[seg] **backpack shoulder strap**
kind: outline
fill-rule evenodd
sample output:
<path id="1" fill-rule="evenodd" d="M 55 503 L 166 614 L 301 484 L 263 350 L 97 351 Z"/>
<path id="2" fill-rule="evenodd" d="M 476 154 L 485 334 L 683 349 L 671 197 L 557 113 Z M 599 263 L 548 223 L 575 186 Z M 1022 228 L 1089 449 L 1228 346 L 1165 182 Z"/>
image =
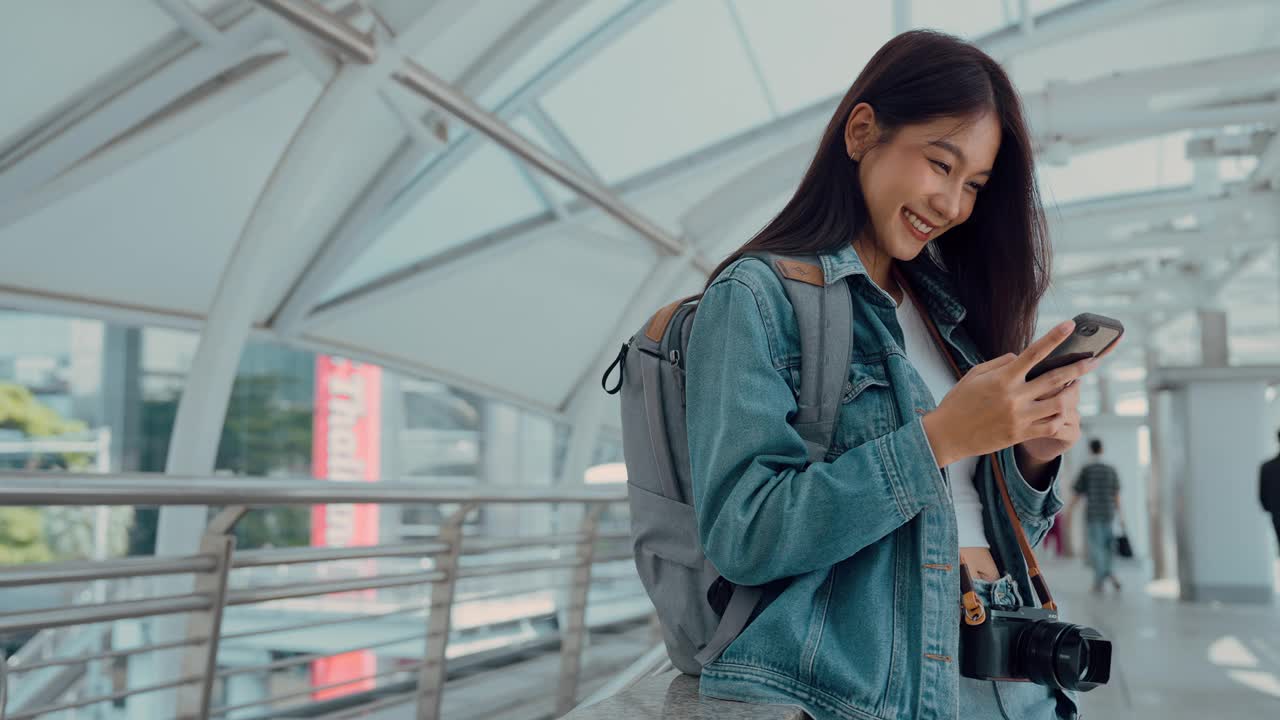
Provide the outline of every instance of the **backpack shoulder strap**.
<path id="1" fill-rule="evenodd" d="M 826 285 L 822 267 L 816 256 L 789 256 L 766 252 L 754 252 L 747 254 L 763 261 L 774 271 L 785 289 L 798 323 L 801 349 L 801 374 L 797 414 L 792 424 L 806 442 L 810 462 L 822 461 L 833 441 L 839 409 L 848 375 L 852 341 L 852 301 L 847 281 Z M 694 659 L 702 666 L 709 664 L 745 629 L 765 592 L 760 586 L 735 586 L 713 636 Z"/>
<path id="2" fill-rule="evenodd" d="M 798 412 L 793 425 L 805 440 L 811 462 L 821 461 L 833 442 L 838 412 L 847 381 L 852 343 L 852 306 L 848 282 L 826 283 L 821 265 L 816 256 L 791 256 L 761 252 L 751 254 L 769 265 L 782 283 L 795 313 L 800 335 L 801 365 Z"/>

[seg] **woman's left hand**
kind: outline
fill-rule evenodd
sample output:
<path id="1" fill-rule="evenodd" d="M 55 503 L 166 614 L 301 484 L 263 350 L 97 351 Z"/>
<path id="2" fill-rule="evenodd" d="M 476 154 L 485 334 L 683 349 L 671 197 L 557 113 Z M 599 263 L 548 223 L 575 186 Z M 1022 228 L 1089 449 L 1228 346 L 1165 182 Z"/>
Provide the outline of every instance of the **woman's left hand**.
<path id="1" fill-rule="evenodd" d="M 1019 454 L 1037 465 L 1047 464 L 1060 456 L 1074 445 L 1081 438 L 1080 415 L 1078 408 L 1080 393 L 1080 386 L 1078 380 L 1056 392 L 1036 399 L 1043 400 L 1060 396 L 1065 406 L 1062 412 L 1040 422 L 1050 425 L 1052 434 L 1024 441 L 1018 446 Z"/>

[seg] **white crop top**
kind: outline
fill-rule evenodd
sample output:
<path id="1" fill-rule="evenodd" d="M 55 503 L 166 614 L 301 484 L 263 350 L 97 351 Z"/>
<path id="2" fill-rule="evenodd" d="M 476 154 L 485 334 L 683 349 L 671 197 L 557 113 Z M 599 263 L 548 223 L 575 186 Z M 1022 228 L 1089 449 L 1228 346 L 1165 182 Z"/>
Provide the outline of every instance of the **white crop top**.
<path id="1" fill-rule="evenodd" d="M 930 332 L 919 312 L 907 295 L 897 309 L 897 317 L 903 333 L 906 355 L 929 388 L 936 402 L 940 402 L 956 383 L 953 370 L 933 341 Z M 983 506 L 973 482 L 977 461 L 977 457 L 967 457 L 948 466 L 951 493 L 956 515 L 960 547 L 989 547 L 983 525 L 982 514 Z"/>

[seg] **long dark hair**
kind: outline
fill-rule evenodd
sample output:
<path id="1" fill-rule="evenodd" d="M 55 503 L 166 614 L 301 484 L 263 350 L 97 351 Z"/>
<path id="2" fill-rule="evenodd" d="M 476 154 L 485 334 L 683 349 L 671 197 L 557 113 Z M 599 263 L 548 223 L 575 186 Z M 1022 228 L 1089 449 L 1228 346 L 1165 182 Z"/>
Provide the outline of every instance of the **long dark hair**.
<path id="1" fill-rule="evenodd" d="M 748 242 L 729 256 L 711 276 L 711 280 L 746 252 L 760 250 L 798 254 L 832 251 L 857 238 L 867 225 L 869 216 L 859 179 L 857 163 L 848 157 L 844 129 L 854 106 L 866 101 L 873 109 L 883 141 L 901 127 L 947 117 L 968 118 L 990 110 L 1001 125 L 1002 138 L 992 172 L 968 220 L 929 245 L 911 264 L 948 275 L 961 303 L 969 311 L 963 325 L 986 358 L 1022 350 L 1033 338 L 1038 303 L 1048 286 L 1050 258 L 1045 220 L 1034 173 L 1032 144 L 1018 96 L 1004 70 L 980 49 L 953 36 L 931 31 L 908 31 L 890 40 L 870 60 L 841 101 L 824 132 L 819 147 L 801 183 L 782 211 Z"/>

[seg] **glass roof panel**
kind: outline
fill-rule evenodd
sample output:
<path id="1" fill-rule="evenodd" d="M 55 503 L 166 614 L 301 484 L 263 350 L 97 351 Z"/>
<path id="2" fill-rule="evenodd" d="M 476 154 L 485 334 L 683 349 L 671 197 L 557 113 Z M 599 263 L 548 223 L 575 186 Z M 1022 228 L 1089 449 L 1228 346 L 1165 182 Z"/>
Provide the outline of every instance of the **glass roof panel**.
<path id="1" fill-rule="evenodd" d="M 375 230 L 380 236 L 345 272 L 329 293 L 331 298 L 399 268 L 521 219 L 543 212 L 545 208 L 516 168 L 509 154 L 492 143 L 486 143 L 428 194 L 389 226 Z"/>
<path id="2" fill-rule="evenodd" d="M 607 182 L 615 182 L 691 152 L 729 135 L 770 119 L 767 104 L 725 4 L 718 2 L 682 2 L 663 6 L 547 93 L 542 105 Z"/>
<path id="3" fill-rule="evenodd" d="M 765 80 L 781 115 L 844 92 L 877 49 L 892 35 L 892 3 L 850 3 L 827 0 L 798 3 L 781 3 L 770 0 L 736 0 L 735 5 L 749 41 L 760 63 Z"/>
<path id="4" fill-rule="evenodd" d="M 1190 185 L 1193 178 L 1193 166 L 1186 156 L 1186 144 L 1191 135 L 1190 131 L 1182 131 L 1074 155 L 1066 165 L 1054 165 L 1044 162 L 1037 163 L 1041 191 L 1047 205 L 1061 204 L 1108 195 L 1156 190 Z"/>
<path id="5" fill-rule="evenodd" d="M 911 7 L 911 21 L 914 26 L 935 29 L 970 39 L 986 34 L 1016 21 L 1016 7 L 1013 11 L 1012 17 L 1007 17 L 1004 0 L 968 0 L 964 2 L 955 2 L 955 0 L 913 0 Z"/>
<path id="6" fill-rule="evenodd" d="M 522 116 L 517 118 L 510 123 L 511 127 L 542 150 L 556 157 L 573 169 L 580 170 L 572 162 L 558 155 L 554 150 L 549 140 L 526 117 Z M 543 184 L 550 192 L 553 200 L 558 203 L 564 203 L 579 197 L 576 193 L 566 188 L 563 184 L 544 176 Z"/>
<path id="7" fill-rule="evenodd" d="M 176 24 L 153 3 L 55 2 L 47 1 L 22 3 L 16 18 L 13 13 L 18 7 L 11 4 L 6 7 L 6 20 L 0 23 L 0 66 L 5 67 L 3 109 L 0 113 L 0 144 L 45 113 L 90 87 L 177 28 Z M 19 68 L 39 69 L 32 72 L 22 72 Z"/>
<path id="8" fill-rule="evenodd" d="M 607 20 L 613 17 L 629 4 L 629 0 L 594 0 L 583 5 L 546 35 L 514 64 L 508 67 L 479 98 L 480 103 L 492 109 L 496 107 Z"/>

